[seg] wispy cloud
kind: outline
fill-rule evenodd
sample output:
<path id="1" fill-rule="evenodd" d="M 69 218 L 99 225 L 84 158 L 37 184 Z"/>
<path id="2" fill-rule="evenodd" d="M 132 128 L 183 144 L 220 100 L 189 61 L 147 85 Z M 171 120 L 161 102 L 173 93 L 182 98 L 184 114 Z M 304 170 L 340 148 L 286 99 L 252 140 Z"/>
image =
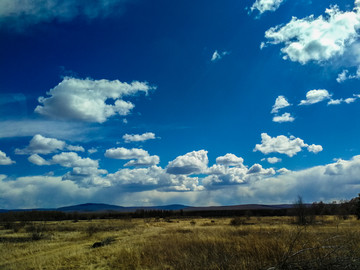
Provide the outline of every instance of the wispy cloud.
<path id="1" fill-rule="evenodd" d="M 220 52 L 219 53 L 216 49 L 212 56 L 211 61 L 214 62 L 218 61 L 224 57 L 225 56 L 230 54 L 230 52 L 226 51 Z"/>
<path id="2" fill-rule="evenodd" d="M 54 137 L 59 139 L 63 139 L 75 141 L 80 141 L 88 139 L 88 134 L 92 132 L 96 132 L 99 128 L 91 126 L 87 124 L 70 122 L 59 121 L 45 120 L 34 120 L 31 119 L 27 120 L 16 120 L 0 121 L 0 138 L 6 138 L 23 137 L 34 136 L 37 134 L 42 134 L 43 136 Z"/>
<path id="3" fill-rule="evenodd" d="M 16 0 L 2 0 L 0 3 L 0 26 L 11 27 L 21 31 L 28 26 L 45 22 L 49 22 L 55 20 L 62 22 L 71 20 L 77 17 L 84 17 L 88 19 L 93 19 L 99 17 L 105 17 L 113 13 L 117 13 L 118 14 L 122 12 L 124 8 L 124 3 L 129 2 L 126 0 L 100 0 L 96 1 L 78 0 L 34 0 L 30 1 Z"/>

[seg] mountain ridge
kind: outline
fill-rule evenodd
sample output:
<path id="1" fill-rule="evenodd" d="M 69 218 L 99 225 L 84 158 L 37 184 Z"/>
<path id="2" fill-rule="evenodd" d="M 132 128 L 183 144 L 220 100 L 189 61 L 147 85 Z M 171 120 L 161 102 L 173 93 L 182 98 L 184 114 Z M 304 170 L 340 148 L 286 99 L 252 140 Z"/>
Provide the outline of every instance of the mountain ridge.
<path id="1" fill-rule="evenodd" d="M 271 210 L 291 208 L 294 206 L 291 204 L 280 204 L 276 205 L 254 204 L 231 205 L 223 206 L 190 206 L 179 204 L 174 204 L 158 206 L 131 206 L 127 207 L 109 204 L 99 203 L 83 203 L 85 204 L 80 204 L 60 207 L 56 208 L 44 208 L 22 209 L 0 209 L 0 214 L 1 212 L 22 211 L 50 211 L 73 212 L 105 212 L 109 211 L 124 212 L 134 212 L 138 210 L 170 210 L 177 211 L 175 210 L 192 211 L 210 211 L 243 210 Z"/>

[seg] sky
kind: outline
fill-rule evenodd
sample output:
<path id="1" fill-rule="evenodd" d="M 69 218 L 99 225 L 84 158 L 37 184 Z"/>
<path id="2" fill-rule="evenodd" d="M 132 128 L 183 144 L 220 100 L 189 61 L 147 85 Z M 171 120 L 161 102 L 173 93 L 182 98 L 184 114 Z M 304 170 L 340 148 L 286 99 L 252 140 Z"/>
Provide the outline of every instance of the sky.
<path id="1" fill-rule="evenodd" d="M 360 189 L 360 88 L 360 0 L 313 1 L 309 0 L 183 0 L 179 1 L 157 0 L 0 0 L 0 209 L 55 207 L 91 202 L 131 206 L 178 204 L 198 206 L 247 204 L 251 203 L 268 204 L 293 203 L 299 195 L 305 202 L 347 200 L 356 197 Z"/>

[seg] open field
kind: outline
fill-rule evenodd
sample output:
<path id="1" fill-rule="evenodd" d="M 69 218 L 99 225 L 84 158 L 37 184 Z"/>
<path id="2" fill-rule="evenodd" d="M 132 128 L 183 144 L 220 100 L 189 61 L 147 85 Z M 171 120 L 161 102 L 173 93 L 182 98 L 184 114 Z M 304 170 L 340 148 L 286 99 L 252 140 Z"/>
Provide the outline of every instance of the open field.
<path id="1" fill-rule="evenodd" d="M 168 219 L 142 219 L 74 221 L 15 223 L 5 223 L 0 226 L 0 269 L 178 269 L 360 269 L 360 222 L 354 217 L 344 220 L 331 216 L 317 217 L 313 226 L 296 226 L 292 217 L 217 218 L 213 219 L 194 218 Z M 91 247 L 97 241 L 99 247 Z"/>

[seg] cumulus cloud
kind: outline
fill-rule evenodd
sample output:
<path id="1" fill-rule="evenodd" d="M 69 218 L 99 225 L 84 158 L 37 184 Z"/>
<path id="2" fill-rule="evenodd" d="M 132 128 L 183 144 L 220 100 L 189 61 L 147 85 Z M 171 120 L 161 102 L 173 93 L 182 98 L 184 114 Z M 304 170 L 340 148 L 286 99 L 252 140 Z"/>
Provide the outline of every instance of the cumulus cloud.
<path id="1" fill-rule="evenodd" d="M 297 171 L 291 171 L 285 168 L 278 169 L 275 175 L 273 168 L 265 169 L 256 164 L 247 169 L 247 167 L 232 167 L 216 164 L 209 168 L 208 175 L 202 179 L 185 175 L 175 175 L 166 173 L 166 169 L 156 166 L 146 168 L 122 169 L 114 173 L 101 176 L 107 172 L 91 167 L 77 168 L 63 176 L 56 177 L 42 176 L 21 177 L 13 179 L 4 175 L 0 175 L 0 188 L 2 192 L 0 198 L 0 208 L 10 209 L 19 208 L 53 207 L 94 201 L 122 205 L 161 205 L 181 202 L 188 205 L 229 205 L 243 203 L 260 203 L 264 204 L 291 203 L 300 193 L 307 202 L 316 201 L 330 201 L 342 199 L 350 199 L 358 194 L 354 191 L 360 189 L 360 156 L 355 156 L 349 160 L 340 159 L 333 163 Z M 84 178 L 85 173 L 93 171 Z M 121 193 L 123 196 L 115 196 Z"/>
<path id="2" fill-rule="evenodd" d="M 281 162 L 283 160 L 280 158 L 274 157 L 270 157 L 266 159 L 268 163 L 274 164 L 277 163 Z"/>
<path id="3" fill-rule="evenodd" d="M 85 152 L 85 150 L 82 146 L 78 146 L 68 145 L 67 148 L 67 150 L 72 151 L 81 152 Z"/>
<path id="4" fill-rule="evenodd" d="M 309 152 L 312 152 L 316 154 L 322 151 L 323 151 L 323 147 L 321 145 L 317 145 L 313 144 L 312 145 L 308 145 L 307 148 Z"/>
<path id="5" fill-rule="evenodd" d="M 307 148 L 311 152 L 317 153 L 323 150 L 320 145 L 313 145 L 315 144 L 310 145 L 306 144 L 303 140 L 299 138 L 295 138 L 294 136 L 287 137 L 283 135 L 280 135 L 276 137 L 271 137 L 266 133 L 262 133 L 261 136 L 262 140 L 262 144 L 256 144 L 254 151 L 259 151 L 264 154 L 275 153 L 285 154 L 290 157 L 292 157 L 302 150 L 303 148 Z"/>
<path id="6" fill-rule="evenodd" d="M 0 150 L 0 165 L 10 165 L 15 163 L 16 162 L 10 159 L 12 158 L 10 158 L 5 154 L 7 153 L 5 153 Z"/>
<path id="7" fill-rule="evenodd" d="M 281 123 L 288 122 L 292 122 L 296 119 L 293 117 L 292 117 L 290 113 L 285 113 L 280 116 L 274 116 L 273 118 L 273 122 Z"/>
<path id="8" fill-rule="evenodd" d="M 186 175 L 193 174 L 199 174 L 204 172 L 207 170 L 208 160 L 207 151 L 203 150 L 198 150 L 200 151 L 193 151 L 181 156 L 179 156 L 168 164 L 166 169 L 167 173 L 172 174 L 182 174 Z"/>
<path id="9" fill-rule="evenodd" d="M 85 152 L 84 148 L 80 146 L 76 146 L 68 145 L 64 141 L 53 138 L 48 138 L 43 136 L 39 134 L 37 134 L 31 139 L 29 144 L 26 148 L 22 149 L 15 149 L 15 153 L 20 155 L 35 154 L 49 154 L 55 152 L 66 149 L 72 151 L 76 151 Z"/>
<path id="10" fill-rule="evenodd" d="M 93 160 L 89 158 L 84 158 L 80 157 L 77 153 L 73 152 L 63 152 L 52 157 L 51 162 L 53 164 L 58 164 L 64 167 L 72 167 L 70 168 L 77 167 L 96 167 L 96 169 L 99 165 L 97 160 Z"/>
<path id="11" fill-rule="evenodd" d="M 189 177 L 185 175 L 173 175 L 166 173 L 166 171 L 160 167 L 156 166 L 152 166 L 147 168 L 126 169 L 122 169 L 113 174 L 107 175 L 106 179 L 111 182 L 113 187 L 120 187 L 121 189 L 130 190 L 135 188 L 137 190 L 148 190 L 155 189 L 168 192 L 171 191 L 187 191 L 202 190 L 203 186 L 199 185 L 198 177 Z"/>
<path id="12" fill-rule="evenodd" d="M 277 170 L 277 173 L 282 174 L 292 173 L 290 172 L 292 171 L 285 168 L 280 168 L 282 169 Z"/>
<path id="13" fill-rule="evenodd" d="M 47 165 L 51 165 L 51 163 L 43 158 L 37 154 L 32 154 L 32 155 L 28 157 L 28 161 L 36 165 L 40 166 Z"/>
<path id="14" fill-rule="evenodd" d="M 91 148 L 89 149 L 88 150 L 89 155 L 90 154 L 93 154 L 99 151 L 95 148 Z"/>
<path id="15" fill-rule="evenodd" d="M 231 53 L 226 51 L 220 52 L 219 53 L 216 49 L 212 56 L 211 61 L 213 62 L 217 61 L 221 59 L 225 56 L 230 54 Z"/>
<path id="16" fill-rule="evenodd" d="M 298 105 L 309 105 L 321 102 L 325 100 L 331 99 L 331 97 L 332 95 L 328 93 L 328 91 L 324 89 L 320 89 L 318 90 L 314 89 L 307 92 L 306 96 L 306 100 L 301 100 L 300 104 Z"/>
<path id="17" fill-rule="evenodd" d="M 145 132 L 147 133 L 139 134 L 127 134 L 123 135 L 123 138 L 126 143 L 137 142 L 142 142 L 147 140 L 154 139 L 156 138 L 154 133 L 150 132 Z"/>
<path id="18" fill-rule="evenodd" d="M 44 22 L 49 22 L 53 20 L 56 20 L 61 22 L 68 21 L 80 16 L 90 19 L 107 16 L 112 13 L 121 11 L 123 5 L 119 5 L 127 1 L 123 0 L 101 0 L 97 1 L 77 0 L 31 0 L 33 1 L 25 0 L 2 0 L 0 3 L 0 24 L 6 24 L 7 27 L 12 27 L 21 30 L 27 26 Z"/>
<path id="19" fill-rule="evenodd" d="M 128 162 L 123 166 L 150 166 L 158 164 L 160 162 L 160 158 L 156 155 L 152 156 L 150 156 L 148 152 L 145 150 L 138 148 L 126 149 L 128 148 L 119 147 L 121 148 L 113 148 L 106 150 L 105 155 L 106 157 L 116 159 L 126 160 L 130 159 L 132 160 Z"/>
<path id="20" fill-rule="evenodd" d="M 357 95 L 353 95 L 353 97 L 344 99 L 343 98 L 339 99 L 332 99 L 326 104 L 331 105 L 338 105 L 342 103 L 344 103 L 349 104 L 354 102 L 360 97 Z"/>
<path id="21" fill-rule="evenodd" d="M 28 146 L 24 149 L 17 149 L 16 148 L 15 153 L 20 155 L 25 154 L 49 154 L 59 150 L 63 150 L 65 148 L 66 144 L 64 141 L 58 140 L 54 138 L 47 138 L 39 134 L 36 134 L 31 140 Z"/>
<path id="22" fill-rule="evenodd" d="M 221 156 L 216 158 L 216 163 L 220 165 L 229 166 L 242 167 L 243 165 L 243 158 L 239 157 L 236 156 L 236 155 L 229 153 L 228 152 L 225 156 Z"/>
<path id="23" fill-rule="evenodd" d="M 151 88 L 147 83 L 135 81 L 130 84 L 121 82 L 117 80 L 111 81 L 107 80 L 77 79 L 75 78 L 67 77 L 47 93 L 51 97 L 39 97 L 38 101 L 42 105 L 38 105 L 35 109 L 35 112 L 56 119 L 103 123 L 109 118 L 116 115 L 127 116 L 135 106 L 132 102 L 122 100 L 123 96 L 132 96 L 140 92 L 147 94 Z"/>
<path id="24" fill-rule="evenodd" d="M 216 186 L 232 185 L 247 184 L 251 183 L 252 181 L 256 181 L 270 176 L 276 174 L 273 168 L 265 169 L 259 164 L 255 164 L 249 168 L 245 166 L 237 167 L 231 167 L 223 165 L 215 164 L 209 168 L 206 174 L 208 175 L 202 181 L 203 185 L 208 189 L 212 189 Z"/>
<path id="25" fill-rule="evenodd" d="M 262 14 L 267 11 L 276 11 L 280 6 L 284 0 L 256 0 L 252 6 L 250 7 L 251 11 L 258 10 L 260 14 Z"/>
<path id="26" fill-rule="evenodd" d="M 247 180 L 247 176 L 248 168 L 244 167 L 229 167 L 222 165 L 214 165 L 208 169 L 208 176 L 205 177 L 202 182 L 205 187 L 210 188 L 211 186 L 222 185 L 229 185 L 242 184 L 246 182 Z"/>
<path id="27" fill-rule="evenodd" d="M 148 166 L 157 165 L 160 161 L 160 160 L 159 156 L 155 155 L 151 156 L 146 156 L 139 158 L 135 160 L 131 160 L 124 165 L 125 166 Z"/>
<path id="28" fill-rule="evenodd" d="M 275 101 L 275 104 L 273 105 L 271 113 L 278 113 L 280 109 L 285 108 L 289 106 L 291 106 L 291 105 L 284 96 L 281 95 L 277 97 Z"/>
<path id="29" fill-rule="evenodd" d="M 351 11 L 343 12 L 335 5 L 325 10 L 326 15 L 315 18 L 313 15 L 300 19 L 293 17 L 290 22 L 283 26 L 282 25 L 271 28 L 265 32 L 265 37 L 268 41 L 267 44 L 285 44 L 281 51 L 284 55 L 283 59 L 289 59 L 292 61 L 304 64 L 310 61 L 322 62 L 329 60 L 334 57 L 343 55 L 347 48 L 357 40 L 358 36 L 357 32 L 360 26 L 360 20 L 359 5 L 355 0 L 355 8 Z"/>
<path id="30" fill-rule="evenodd" d="M 119 148 L 113 148 L 106 150 L 105 155 L 105 157 L 115 159 L 120 159 L 124 160 L 131 159 L 138 159 L 144 157 L 149 156 L 149 153 L 145 150 L 137 148 L 128 149 L 126 148 L 121 147 Z"/>

